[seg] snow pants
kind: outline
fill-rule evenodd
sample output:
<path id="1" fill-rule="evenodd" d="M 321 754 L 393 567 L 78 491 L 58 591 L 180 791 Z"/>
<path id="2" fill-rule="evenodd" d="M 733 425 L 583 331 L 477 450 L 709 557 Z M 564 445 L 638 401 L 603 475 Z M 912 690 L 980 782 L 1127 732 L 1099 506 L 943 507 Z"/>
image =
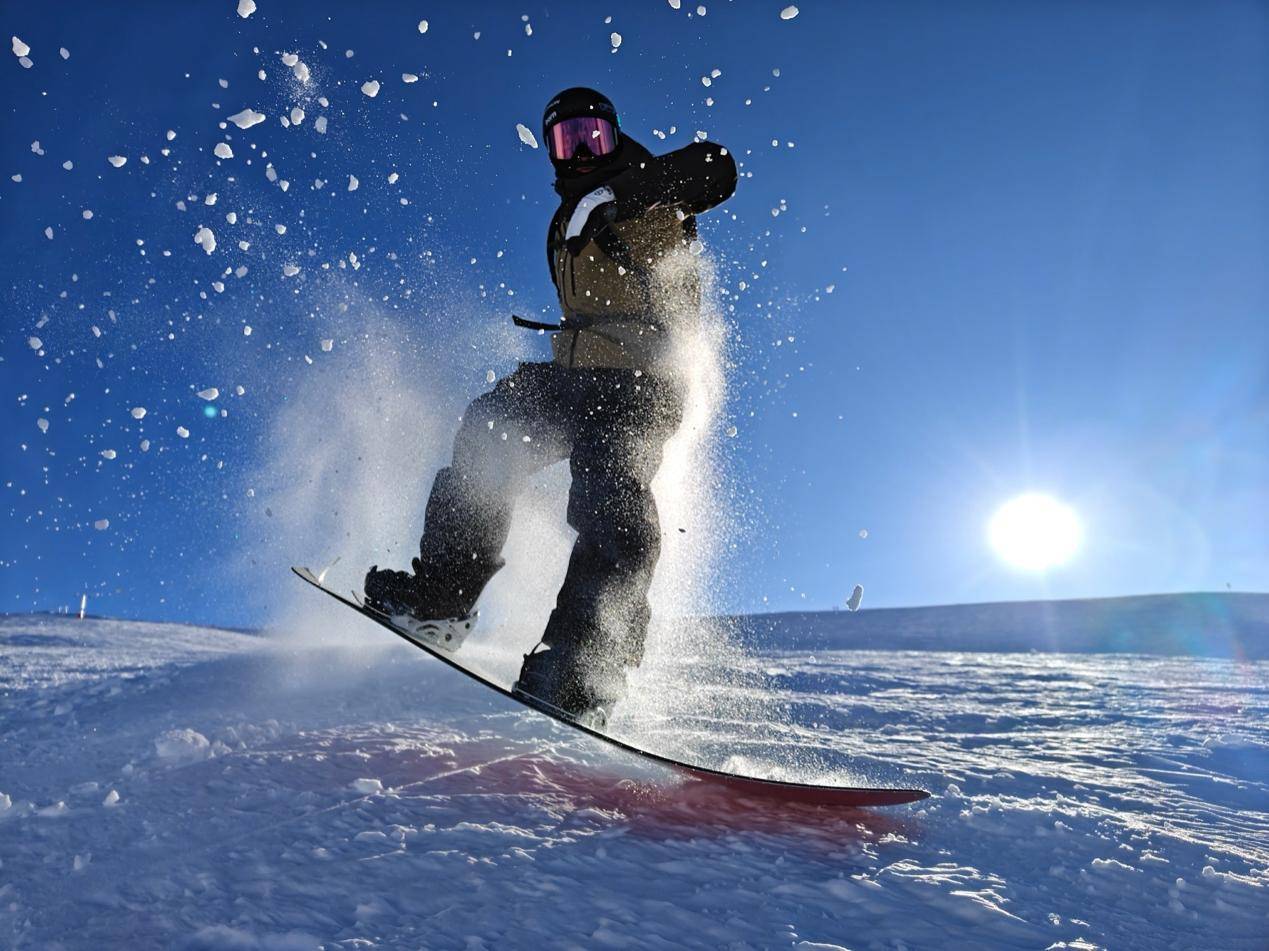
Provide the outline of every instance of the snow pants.
<path id="1" fill-rule="evenodd" d="M 551 664 L 607 677 L 641 662 L 650 612 L 648 593 L 660 549 L 660 528 L 650 484 L 660 466 L 665 442 L 674 434 L 682 418 L 682 395 L 671 380 L 627 369 L 569 368 L 553 363 L 526 363 L 468 406 L 456 438 L 452 463 L 437 474 L 427 506 L 418 572 L 434 599 L 456 613 L 469 612 L 492 575 L 504 564 L 500 553 L 507 538 L 514 501 L 530 476 L 548 465 L 569 458 L 572 479 L 566 518 L 577 534 L 564 581 L 541 641 L 550 648 Z"/>

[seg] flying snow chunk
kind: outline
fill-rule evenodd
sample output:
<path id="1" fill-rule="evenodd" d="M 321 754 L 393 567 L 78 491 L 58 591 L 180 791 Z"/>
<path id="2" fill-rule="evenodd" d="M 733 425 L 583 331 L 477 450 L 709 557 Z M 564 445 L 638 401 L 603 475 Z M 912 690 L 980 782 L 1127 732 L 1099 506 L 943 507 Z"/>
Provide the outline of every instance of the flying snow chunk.
<path id="1" fill-rule="evenodd" d="M 102 806 L 107 807 L 114 807 L 120 802 L 120 796 L 116 790 L 111 788 L 102 802 Z"/>
<path id="2" fill-rule="evenodd" d="M 28 337 L 28 344 L 32 350 L 39 351 L 43 346 L 43 342 L 40 337 L 33 336 Z"/>
<path id="3" fill-rule="evenodd" d="M 314 125 L 315 131 L 320 134 L 325 134 L 327 129 L 327 116 L 320 116 L 315 120 Z"/>
<path id="4" fill-rule="evenodd" d="M 380 87 L 380 83 L 376 80 L 371 80 L 364 83 L 361 87 L 361 91 L 369 98 L 374 98 L 379 93 Z"/>
<path id="5" fill-rule="evenodd" d="M 402 73 L 402 81 L 405 83 L 410 84 L 418 82 L 419 77 L 415 74 L 409 73 Z"/>
<path id="6" fill-rule="evenodd" d="M 295 276 L 300 272 L 300 268 L 298 266 L 291 264 L 284 265 L 282 270 L 284 276 L 289 277 Z"/>
<path id="7" fill-rule="evenodd" d="M 781 20 L 791 20 L 799 15 L 799 11 L 798 7 L 794 5 L 790 5 L 781 10 L 779 15 Z"/>
<path id="8" fill-rule="evenodd" d="M 176 431 L 178 436 L 183 439 L 187 439 L 189 436 L 189 431 L 186 427 L 182 426 L 178 426 Z"/>
<path id="9" fill-rule="evenodd" d="M 610 39 L 611 45 L 614 51 L 620 47 L 623 39 L 621 34 L 617 32 L 612 32 L 610 35 Z"/>
<path id="10" fill-rule="evenodd" d="M 68 50 L 64 47 L 59 49 L 59 54 L 63 60 L 67 60 L 70 58 L 70 54 Z"/>
<path id="11" fill-rule="evenodd" d="M 93 525 L 95 530 L 102 531 L 108 529 L 110 524 L 109 519 L 103 518 L 94 521 Z"/>
<path id="12" fill-rule="evenodd" d="M 47 239 L 52 240 L 54 235 L 54 232 L 51 226 L 47 226 L 44 230 L 44 233 Z"/>
<path id="13" fill-rule="evenodd" d="M 862 585 L 856 583 L 849 598 L 846 603 L 846 607 L 851 611 L 857 611 L 861 605 L 864 590 Z"/>
<path id="14" fill-rule="evenodd" d="M 305 117 L 305 113 L 303 109 L 298 106 L 292 108 L 290 115 L 290 120 L 293 125 L 300 125 L 303 121 Z"/>
<path id="15" fill-rule="evenodd" d="M 486 382 L 489 384 L 493 384 L 496 380 L 496 374 L 494 370 L 491 369 L 486 372 Z"/>
<path id="16" fill-rule="evenodd" d="M 350 784 L 351 788 L 356 791 L 365 794 L 371 794 L 383 791 L 383 784 L 379 779 L 373 778 L 359 778 Z"/>
<path id="17" fill-rule="evenodd" d="M 222 159 L 229 159 L 233 158 L 233 153 L 232 149 L 228 143 L 222 142 L 216 145 L 213 152 L 216 157 Z"/>
<path id="18" fill-rule="evenodd" d="M 210 255 L 216 250 L 216 240 L 212 231 L 208 228 L 204 226 L 198 230 L 194 236 L 194 242 L 202 246 L 206 254 Z"/>
<path id="19" fill-rule="evenodd" d="M 429 25 L 427 20 L 420 20 L 417 27 L 420 34 L 424 34 L 427 33 Z M 15 39 L 16 42 L 16 36 Z"/>
<path id="20" fill-rule="evenodd" d="M 310 72 L 308 66 L 302 61 L 298 61 L 292 68 L 293 76 L 301 83 L 307 84 L 310 78 Z"/>
<path id="21" fill-rule="evenodd" d="M 175 131 L 171 130 L 168 130 L 165 135 L 166 140 L 170 142 L 175 139 L 176 135 Z M 244 113 L 240 113 L 239 116 L 250 113 L 249 109 L 244 111 Z M 260 121 L 264 120 L 262 115 L 259 120 L 255 121 Z M 247 126 L 240 126 L 241 128 L 245 128 Z M 230 121 L 234 121 L 232 117 Z M 251 124 L 255 124 L 253 121 Z"/>
<path id="22" fill-rule="evenodd" d="M 675 10 L 679 10 L 681 6 L 681 0 L 668 0 L 668 3 L 671 8 Z"/>
<path id="23" fill-rule="evenodd" d="M 524 144 L 534 149 L 538 149 L 539 145 L 531 129 L 521 123 L 517 123 L 516 128 L 520 141 Z"/>
<path id="24" fill-rule="evenodd" d="M 240 17 L 245 19 L 251 16 L 258 9 L 255 0 L 239 0 L 237 7 L 237 13 Z"/>
<path id="25" fill-rule="evenodd" d="M 733 438 L 737 436 L 738 432 L 738 428 L 734 425 L 729 425 L 726 430 L 726 434 L 729 438 Z"/>
<path id="26" fill-rule="evenodd" d="M 333 338 L 329 338 L 320 340 L 320 347 L 323 352 L 332 352 L 334 342 Z"/>
<path id="27" fill-rule="evenodd" d="M 123 167 L 127 161 L 127 157 L 120 155 L 113 155 L 108 156 L 107 160 L 113 167 L 118 168 Z"/>
<path id="28" fill-rule="evenodd" d="M 41 417 L 37 419 L 37 426 L 42 433 L 47 433 L 50 424 L 48 419 Z"/>
<path id="29" fill-rule="evenodd" d="M 117 457 L 117 452 L 113 449 L 107 449 L 101 451 L 100 455 L 104 458 L 108 460 L 113 460 Z"/>
<path id="30" fill-rule="evenodd" d="M 218 388 L 214 387 L 210 387 L 200 391 L 196 394 L 198 397 L 208 401 L 212 401 L 218 398 L 219 394 Z"/>
<path id="31" fill-rule="evenodd" d="M 133 407 L 130 412 L 133 418 L 139 420 L 143 419 L 147 413 L 147 409 L 143 407 Z"/>
<path id="32" fill-rule="evenodd" d="M 350 192 L 356 191 L 359 186 L 359 181 L 355 176 L 350 174 L 347 189 Z"/>
<path id="33" fill-rule="evenodd" d="M 27 57 L 30 51 L 30 47 L 14 34 L 11 39 L 12 41 L 12 50 L 14 55 L 18 57 Z"/>
<path id="34" fill-rule="evenodd" d="M 234 123 L 239 128 L 245 130 L 264 121 L 266 117 L 263 113 L 256 112 L 250 108 L 246 108 L 238 113 L 229 117 L 229 121 Z M 169 140 L 174 137 L 174 133 L 169 133 Z"/>

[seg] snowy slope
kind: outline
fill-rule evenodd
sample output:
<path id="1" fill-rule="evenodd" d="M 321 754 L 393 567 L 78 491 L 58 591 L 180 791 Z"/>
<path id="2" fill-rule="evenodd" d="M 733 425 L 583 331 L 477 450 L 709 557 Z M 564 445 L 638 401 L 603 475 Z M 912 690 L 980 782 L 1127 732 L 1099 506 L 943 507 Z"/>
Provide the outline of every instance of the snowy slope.
<path id="1" fill-rule="evenodd" d="M 0 947 L 392 948 L 597 947 L 968 947 L 1263 948 L 1269 920 L 1269 663 L 1174 657 L 925 651 L 764 652 L 738 677 L 692 663 L 648 673 L 639 688 L 659 703 L 633 707 L 623 727 L 653 743 L 771 771 L 798 770 L 852 780 L 924 782 L 937 795 L 919 806 L 838 814 L 734 800 L 636 765 L 475 686 L 354 616 L 337 620 L 347 646 L 168 625 L 11 616 L 0 623 Z M 709 695 L 728 695 L 743 716 L 707 715 Z"/>

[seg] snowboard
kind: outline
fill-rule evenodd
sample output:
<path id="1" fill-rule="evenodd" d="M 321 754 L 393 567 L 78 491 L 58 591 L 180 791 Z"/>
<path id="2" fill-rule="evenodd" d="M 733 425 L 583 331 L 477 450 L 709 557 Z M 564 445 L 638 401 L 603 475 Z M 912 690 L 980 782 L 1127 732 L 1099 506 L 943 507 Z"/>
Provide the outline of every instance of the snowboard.
<path id="1" fill-rule="evenodd" d="M 914 788 L 876 788 L 821 785 L 749 776 L 685 762 L 641 748 L 610 734 L 579 722 L 560 710 L 547 704 L 540 705 L 512 692 L 509 685 L 500 684 L 474 667 L 464 664 L 461 659 L 436 648 L 397 624 L 387 615 L 325 585 L 322 578 L 306 567 L 292 566 L 293 573 L 309 584 L 373 621 L 450 667 L 511 700 L 634 757 L 666 767 L 691 780 L 721 784 L 733 795 L 758 797 L 802 804 L 842 807 L 870 807 L 906 804 L 929 797 L 928 791 Z"/>

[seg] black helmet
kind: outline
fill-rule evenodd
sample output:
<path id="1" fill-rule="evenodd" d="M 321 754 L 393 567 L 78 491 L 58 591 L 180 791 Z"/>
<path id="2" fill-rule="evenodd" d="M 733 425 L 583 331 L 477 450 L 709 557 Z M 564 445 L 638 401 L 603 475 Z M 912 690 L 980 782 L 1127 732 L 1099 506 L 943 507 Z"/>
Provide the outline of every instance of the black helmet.
<path id="1" fill-rule="evenodd" d="M 612 160 L 622 144 L 617 113 L 611 101 L 596 90 L 583 87 L 573 87 L 560 92 L 548 103 L 543 116 L 543 139 L 558 176 L 576 175 L 581 168 L 595 168 Z"/>

